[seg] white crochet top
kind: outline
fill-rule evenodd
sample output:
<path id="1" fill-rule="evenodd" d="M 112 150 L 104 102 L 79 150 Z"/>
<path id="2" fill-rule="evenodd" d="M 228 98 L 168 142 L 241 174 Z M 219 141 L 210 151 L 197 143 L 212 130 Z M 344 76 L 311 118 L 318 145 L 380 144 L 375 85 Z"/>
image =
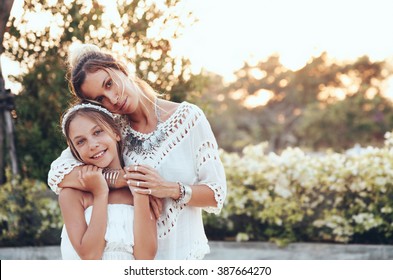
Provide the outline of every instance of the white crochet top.
<path id="1" fill-rule="evenodd" d="M 133 206 L 124 204 L 108 204 L 108 214 L 107 227 L 105 235 L 106 244 L 102 258 L 104 260 L 127 260 L 134 259 L 133 253 L 134 237 L 133 228 L 134 214 L 134 210 Z M 63 227 L 61 238 L 61 253 L 63 259 L 74 260 L 78 260 L 80 258 L 73 247 L 69 239 L 65 225 Z M 85 219 L 88 225 L 90 223 L 93 206 L 89 206 L 85 211 Z"/>
<path id="2" fill-rule="evenodd" d="M 171 182 L 180 182 L 191 185 L 201 184 L 206 185 L 214 191 L 217 207 L 207 207 L 202 209 L 208 212 L 218 214 L 223 206 L 227 191 L 225 172 L 219 156 L 218 147 L 209 123 L 200 108 L 187 102 L 183 102 L 171 116 L 164 122 L 160 124 L 164 128 L 167 137 L 159 146 L 149 152 L 145 152 L 138 154 L 126 148 L 122 154 L 126 165 L 137 164 L 145 164 L 154 167 L 164 179 Z M 178 205 L 173 199 L 166 199 L 164 203 L 164 210 L 158 222 L 158 246 L 157 259 L 202 259 L 206 253 L 210 252 L 203 226 L 201 208 L 184 205 Z M 68 147 L 52 164 L 48 176 L 48 184 L 54 192 L 59 193 L 58 183 L 75 167 L 83 164 L 74 159 Z M 117 116 L 121 127 L 123 140 L 130 133 L 139 134 L 130 127 L 127 117 Z"/>

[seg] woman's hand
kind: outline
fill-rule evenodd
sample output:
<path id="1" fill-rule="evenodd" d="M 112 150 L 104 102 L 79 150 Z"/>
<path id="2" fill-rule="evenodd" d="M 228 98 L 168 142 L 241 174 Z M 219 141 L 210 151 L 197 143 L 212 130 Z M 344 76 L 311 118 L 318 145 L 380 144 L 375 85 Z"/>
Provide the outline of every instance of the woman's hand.
<path id="1" fill-rule="evenodd" d="M 102 173 L 102 169 L 96 166 L 92 165 L 85 165 L 79 170 L 79 174 L 78 179 L 85 191 L 90 192 L 95 196 L 101 195 L 104 194 L 108 194 L 109 190 L 107 183 Z"/>
<path id="2" fill-rule="evenodd" d="M 162 198 L 159 198 L 154 196 L 150 196 L 150 192 L 149 189 L 140 189 L 135 185 L 139 184 L 134 181 L 127 178 L 127 182 L 130 190 L 133 195 L 149 195 L 149 197 L 150 205 L 152 212 L 153 212 L 156 219 L 160 219 L 159 218 L 162 212 L 163 207 L 163 203 Z M 126 174 L 131 173 L 133 172 L 127 171 L 126 171 L 125 170 Z M 128 178 L 128 175 L 123 177 Z M 137 171 L 133 171 L 137 173 L 139 172 Z M 132 174 L 130 177 L 133 178 Z M 138 170 L 138 167 L 135 169 Z M 126 170 L 129 168 L 125 168 Z"/>
<path id="3" fill-rule="evenodd" d="M 141 194 L 146 194 L 151 195 L 158 198 L 170 198 L 177 199 L 180 195 L 180 191 L 179 187 L 177 183 L 169 182 L 165 181 L 156 170 L 149 166 L 145 165 L 132 165 L 125 168 L 126 173 L 124 177 L 126 179 L 131 191 Z"/>

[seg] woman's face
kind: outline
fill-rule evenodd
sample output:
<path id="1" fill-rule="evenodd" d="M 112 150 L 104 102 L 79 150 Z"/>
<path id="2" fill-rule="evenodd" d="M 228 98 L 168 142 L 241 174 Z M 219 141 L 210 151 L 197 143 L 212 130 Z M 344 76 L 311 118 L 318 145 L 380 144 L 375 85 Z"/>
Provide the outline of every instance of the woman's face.
<path id="1" fill-rule="evenodd" d="M 101 104 L 111 112 L 118 114 L 132 114 L 135 110 L 139 101 L 139 96 L 135 88 L 131 83 L 128 77 L 122 72 L 117 70 L 109 69 L 109 71 L 99 70 L 93 73 L 89 73 L 81 87 L 83 93 L 87 99 L 93 100 Z"/>
<path id="2" fill-rule="evenodd" d="M 71 122 L 69 128 L 69 136 L 70 140 L 74 146 L 84 163 L 87 164 L 95 165 L 101 168 L 109 167 L 110 168 L 118 168 L 120 165 L 120 161 L 117 149 L 117 142 L 120 141 L 120 136 L 109 132 L 101 127 L 98 123 L 87 117 L 78 114 Z"/>

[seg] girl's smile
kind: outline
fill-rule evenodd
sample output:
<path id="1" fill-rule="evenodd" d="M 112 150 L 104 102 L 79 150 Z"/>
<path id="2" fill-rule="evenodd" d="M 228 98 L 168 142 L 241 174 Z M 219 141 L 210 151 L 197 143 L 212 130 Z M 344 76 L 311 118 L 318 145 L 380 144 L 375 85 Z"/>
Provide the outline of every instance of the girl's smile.
<path id="1" fill-rule="evenodd" d="M 106 167 L 110 167 L 113 165 L 118 165 L 120 161 L 117 149 L 117 141 L 120 141 L 120 137 L 102 128 L 95 120 L 82 115 L 77 115 L 71 122 L 69 128 L 69 136 L 76 150 L 83 161 L 87 164 L 95 165 L 102 168 Z"/>
<path id="2" fill-rule="evenodd" d="M 103 156 L 106 152 L 108 150 L 104 150 L 96 154 L 91 157 L 93 159 L 98 159 L 102 157 L 103 157 Z"/>

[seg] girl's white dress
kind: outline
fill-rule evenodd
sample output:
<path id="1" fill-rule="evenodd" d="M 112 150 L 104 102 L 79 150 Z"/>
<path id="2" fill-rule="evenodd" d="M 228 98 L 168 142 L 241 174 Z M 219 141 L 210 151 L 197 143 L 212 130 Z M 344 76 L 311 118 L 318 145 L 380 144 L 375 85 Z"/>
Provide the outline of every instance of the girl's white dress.
<path id="1" fill-rule="evenodd" d="M 217 144 L 209 123 L 202 111 L 199 107 L 184 101 L 171 116 L 164 122 L 159 124 L 158 129 L 164 130 L 167 138 L 152 150 L 138 153 L 125 147 L 123 155 L 125 165 L 138 164 L 145 164 L 155 168 L 164 179 L 171 182 L 180 182 L 191 185 L 203 184 L 211 188 L 214 193 L 217 203 L 217 207 L 207 207 L 203 208 L 184 205 L 180 205 L 171 199 L 165 199 L 163 212 L 157 223 L 158 235 L 158 250 L 156 259 L 201 259 L 210 251 L 204 230 L 202 218 L 202 210 L 212 213 L 218 214 L 223 206 L 227 191 L 225 172 L 219 156 L 219 152 Z M 48 184 L 54 192 L 59 193 L 60 189 L 57 184 L 75 167 L 83 164 L 75 159 L 68 148 L 52 164 L 48 176 Z M 142 134 L 132 129 L 126 117 L 118 115 L 117 117 L 121 127 L 123 140 L 129 135 L 143 139 L 149 138 L 150 134 Z"/>
<path id="2" fill-rule="evenodd" d="M 106 234 L 105 233 L 106 246 L 103 253 L 102 260 L 126 260 L 135 259 L 133 254 L 134 236 L 133 230 L 134 212 L 133 206 L 124 204 L 108 204 L 108 216 Z M 72 260 L 78 260 L 80 258 L 73 247 L 69 239 L 66 228 L 64 225 L 61 236 L 61 253 L 63 259 Z M 85 218 L 88 225 L 91 218 L 93 206 L 89 206 L 85 211 Z"/>

